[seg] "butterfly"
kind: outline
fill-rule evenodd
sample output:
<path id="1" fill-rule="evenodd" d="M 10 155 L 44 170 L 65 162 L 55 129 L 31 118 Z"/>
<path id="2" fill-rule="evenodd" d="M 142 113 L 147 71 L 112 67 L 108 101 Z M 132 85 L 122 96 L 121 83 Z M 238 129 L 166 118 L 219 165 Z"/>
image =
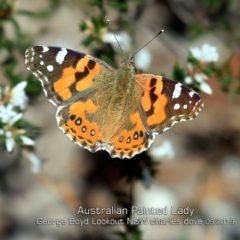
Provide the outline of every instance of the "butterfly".
<path id="1" fill-rule="evenodd" d="M 35 46 L 27 49 L 25 55 L 25 65 L 41 82 L 43 90 L 49 101 L 57 107 L 56 118 L 59 127 L 72 141 L 93 152 L 103 149 L 109 152 L 111 157 L 126 158 L 131 158 L 135 155 L 148 149 L 154 140 L 155 136 L 165 131 L 173 126 L 177 122 L 194 119 L 203 107 L 203 103 L 199 95 L 194 91 L 178 82 L 171 80 L 159 75 L 144 73 L 137 73 L 133 63 L 133 59 L 130 57 L 123 60 L 119 69 L 115 69 L 103 61 L 90 55 L 64 48 L 59 47 L 41 46 Z"/>

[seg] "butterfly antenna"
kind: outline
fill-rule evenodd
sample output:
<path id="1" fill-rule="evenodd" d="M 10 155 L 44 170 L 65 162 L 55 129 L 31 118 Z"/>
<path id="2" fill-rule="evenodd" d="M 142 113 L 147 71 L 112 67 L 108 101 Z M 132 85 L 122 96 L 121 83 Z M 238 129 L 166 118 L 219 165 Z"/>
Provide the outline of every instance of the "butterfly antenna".
<path id="1" fill-rule="evenodd" d="M 131 56 L 131 58 L 132 60 L 134 56 L 142 49 L 147 45 L 150 43 L 157 37 L 162 33 L 164 32 L 164 29 L 161 30 L 149 41 L 145 44 L 139 49 Z"/>
<path id="2" fill-rule="evenodd" d="M 125 57 L 123 51 L 119 42 L 114 31 L 112 27 L 111 21 L 109 20 L 107 20 L 109 26 L 115 38 L 118 45 L 123 56 L 123 59 L 125 59 Z"/>

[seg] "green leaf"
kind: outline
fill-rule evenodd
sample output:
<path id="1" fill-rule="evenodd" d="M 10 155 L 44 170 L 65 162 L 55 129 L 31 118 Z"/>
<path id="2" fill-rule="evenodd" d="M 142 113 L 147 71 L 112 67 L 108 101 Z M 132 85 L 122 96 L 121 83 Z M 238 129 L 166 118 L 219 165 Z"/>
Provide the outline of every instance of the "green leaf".
<path id="1" fill-rule="evenodd" d="M 36 97 L 42 94 L 42 87 L 40 82 L 31 74 L 29 74 L 26 80 L 27 80 L 27 86 L 25 90 L 26 94 L 31 97 Z"/>
<path id="2" fill-rule="evenodd" d="M 89 28 L 85 21 L 83 21 L 79 24 L 81 25 L 79 26 L 81 31 L 84 31 Z"/>
<path id="3" fill-rule="evenodd" d="M 189 35 L 193 38 L 195 38 L 203 34 L 207 31 L 206 26 L 204 29 L 204 25 L 203 27 L 199 22 L 196 21 L 191 23 L 190 24 L 188 27 L 188 31 Z"/>
<path id="4" fill-rule="evenodd" d="M 183 83 L 185 76 L 185 72 L 183 68 L 182 69 L 178 63 L 176 63 L 173 68 L 173 74 L 172 72 L 173 78 L 174 80 L 179 82 Z"/>
<path id="5" fill-rule="evenodd" d="M 101 29 L 107 25 L 106 21 L 104 19 L 104 15 L 99 15 L 101 16 L 96 16 L 91 18 L 93 24 L 95 29 L 96 33 L 99 33 Z"/>
<path id="6" fill-rule="evenodd" d="M 199 60 L 198 60 L 194 57 L 190 51 L 189 50 L 188 57 L 187 61 L 190 63 L 192 63 L 193 66 L 199 66 L 200 63 Z"/>
<path id="7" fill-rule="evenodd" d="M 126 2 L 109 2 L 108 5 L 113 8 L 123 12 L 127 12 L 128 8 L 128 6 Z"/>
<path id="8" fill-rule="evenodd" d="M 103 8 L 104 5 L 103 0 L 95 0 L 91 2 L 90 1 L 89 5 L 94 6 L 101 8 Z"/>
<path id="9" fill-rule="evenodd" d="M 219 82 L 221 86 L 221 87 L 227 89 L 225 88 L 229 88 L 232 83 L 233 79 L 231 77 L 227 76 L 222 76 L 224 77 L 219 78 Z"/>
<path id="10" fill-rule="evenodd" d="M 16 12 L 17 14 L 27 16 L 34 18 L 42 18 L 42 19 L 50 17 L 53 12 L 60 6 L 61 1 L 59 0 L 51 0 L 50 2 L 50 6 L 46 6 L 45 9 L 38 10 L 37 12 L 27 11 L 29 10 L 18 9 Z"/>
<path id="11" fill-rule="evenodd" d="M 122 235 L 122 239 L 125 240 L 140 240 L 144 239 L 142 237 L 142 231 L 137 228 L 132 231 L 134 232 L 131 232 L 131 236 L 130 237 L 126 236 L 127 235 L 123 233 Z"/>
<path id="12" fill-rule="evenodd" d="M 94 37 L 90 35 L 86 37 L 81 43 L 83 45 L 86 47 L 87 47 L 94 41 Z"/>
<path id="13" fill-rule="evenodd" d="M 202 71 L 206 76 L 211 77 L 214 73 L 215 71 L 209 67 L 204 67 L 206 68 L 202 69 Z"/>

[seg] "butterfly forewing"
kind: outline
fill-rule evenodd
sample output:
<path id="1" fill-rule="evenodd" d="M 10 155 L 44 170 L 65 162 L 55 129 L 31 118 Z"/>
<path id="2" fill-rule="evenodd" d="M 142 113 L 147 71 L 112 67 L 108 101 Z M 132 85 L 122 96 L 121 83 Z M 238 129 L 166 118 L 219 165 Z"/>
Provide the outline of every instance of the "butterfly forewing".
<path id="1" fill-rule="evenodd" d="M 202 100 L 198 94 L 189 88 L 175 81 L 166 78 L 161 76 L 149 74 L 136 74 L 136 80 L 141 86 L 143 90 L 141 98 L 141 102 L 140 107 L 142 110 L 142 118 L 144 122 L 146 129 L 149 133 L 160 133 L 168 129 L 176 123 L 182 121 L 186 120 L 190 120 L 197 116 L 197 115 L 203 106 Z"/>
<path id="2" fill-rule="evenodd" d="M 70 103 L 89 92 L 93 83 L 95 76 L 105 71 L 111 71 L 115 70 L 111 66 L 104 62 L 89 55 L 64 48 L 43 46 L 34 46 L 26 50 L 25 57 L 25 63 L 28 69 L 41 81 L 45 94 L 52 103 L 57 106 Z"/>

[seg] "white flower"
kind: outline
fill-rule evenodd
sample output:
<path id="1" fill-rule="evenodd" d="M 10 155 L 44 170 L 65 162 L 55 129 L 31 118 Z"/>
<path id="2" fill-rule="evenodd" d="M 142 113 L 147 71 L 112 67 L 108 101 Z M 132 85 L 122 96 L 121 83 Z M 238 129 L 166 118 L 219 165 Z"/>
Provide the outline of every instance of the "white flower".
<path id="1" fill-rule="evenodd" d="M 33 146 L 35 143 L 33 140 L 28 137 L 24 136 L 20 136 L 21 139 L 24 145 L 26 145 Z"/>
<path id="2" fill-rule="evenodd" d="M 240 160 L 238 156 L 232 155 L 228 155 L 223 158 L 223 162 L 221 166 L 221 170 L 223 174 L 223 176 L 227 179 L 235 181 L 240 181 L 240 173 L 239 175 L 240 169 Z"/>
<path id="3" fill-rule="evenodd" d="M 25 81 L 23 81 L 19 83 L 11 90 L 11 98 L 9 102 L 13 104 L 13 105 L 18 107 L 22 110 L 26 108 L 28 101 L 28 99 L 26 95 L 24 90 L 27 85 L 27 82 Z"/>
<path id="4" fill-rule="evenodd" d="M 188 76 L 186 76 L 184 80 L 184 83 L 187 85 L 189 85 L 193 83 L 193 81 L 192 77 Z"/>
<path id="5" fill-rule="evenodd" d="M 5 141 L 5 145 L 8 152 L 11 152 L 16 144 L 15 139 L 21 138 L 22 142 L 22 145 L 34 145 L 34 141 L 23 135 L 27 132 L 23 129 L 15 128 L 12 126 L 23 117 L 23 113 L 19 110 L 23 110 L 26 108 L 28 100 L 24 90 L 27 86 L 27 82 L 23 81 L 18 84 L 10 90 L 9 85 L 5 86 L 4 91 L 0 86 L 0 97 L 2 97 L 0 104 L 0 121 L 3 125 L 3 129 L 0 129 L 0 135 L 4 136 Z"/>
<path id="6" fill-rule="evenodd" d="M 17 113 L 16 115 L 15 113 L 15 117 L 14 115 L 10 120 L 9 118 L 9 122 L 8 122 L 11 126 L 16 122 L 22 118 L 23 114 L 21 113 Z"/>
<path id="7" fill-rule="evenodd" d="M 184 80 L 184 83 L 187 85 L 189 85 L 193 83 L 193 81 L 198 82 L 199 84 L 199 89 L 203 92 L 210 95 L 211 93 L 212 95 L 212 90 L 210 86 L 206 83 L 206 80 L 208 80 L 208 77 L 203 73 L 195 73 L 193 77 L 193 78 L 189 76 L 186 76 Z"/>
<path id="8" fill-rule="evenodd" d="M 138 196 L 135 201 L 134 206 L 138 206 L 137 207 L 142 209 L 144 206 L 144 208 L 163 209 L 161 210 L 165 212 L 164 213 L 161 217 L 162 218 L 168 218 L 171 213 L 169 210 L 171 207 L 176 206 L 177 202 L 177 197 L 171 189 L 163 186 L 160 186 L 155 183 L 152 184 L 150 188 L 147 189 L 146 187 L 139 182 L 135 186 L 134 192 L 135 196 Z M 153 218 L 157 217 L 156 216 L 148 212 L 148 214 L 142 214 L 138 212 L 133 212 L 133 217 L 139 217 L 145 215 L 144 217 Z"/>
<path id="9" fill-rule="evenodd" d="M 160 146 L 156 147 L 150 149 L 151 156 L 153 156 L 155 158 L 160 158 L 164 156 L 168 156 L 169 158 L 173 158 L 175 154 L 173 147 L 171 142 L 167 140 L 165 140 Z"/>
<path id="10" fill-rule="evenodd" d="M 207 79 L 207 77 L 202 73 L 195 73 L 194 76 L 194 80 L 199 83 L 200 83 Z"/>
<path id="11" fill-rule="evenodd" d="M 40 171 L 41 165 L 41 161 L 37 155 L 33 152 L 27 152 L 25 155 L 28 160 L 32 163 L 32 167 L 31 168 L 34 173 L 38 173 Z"/>
<path id="12" fill-rule="evenodd" d="M 130 50 L 131 44 L 131 38 L 128 33 L 121 31 L 123 32 L 118 32 L 116 35 L 117 40 L 118 40 L 121 47 L 123 51 L 124 52 L 128 52 Z M 113 33 L 110 33 L 108 32 L 104 34 L 102 38 L 104 43 L 109 43 L 113 46 L 115 51 L 119 52 L 120 50 L 119 46 L 117 42 Z"/>
<path id="13" fill-rule="evenodd" d="M 201 60 L 202 54 L 201 55 L 201 50 L 198 48 L 190 48 L 190 51 L 194 58 L 198 59 L 196 60 Z"/>
<path id="14" fill-rule="evenodd" d="M 13 134 L 13 132 L 11 130 L 7 130 L 5 131 L 2 129 L 0 129 L 0 135 L 5 135 L 5 145 L 8 152 L 10 152 L 12 151 L 14 147 L 16 142 L 15 141 Z M 19 137 L 22 141 L 23 145 L 32 146 L 36 143 L 35 142 L 27 136 L 21 135 L 19 135 L 23 133 L 22 132 L 20 129 L 18 132 L 18 130 L 14 132 L 15 133 L 14 135 L 18 135 Z"/>
<path id="15" fill-rule="evenodd" d="M 200 83 L 199 89 L 203 92 L 210 95 L 212 94 L 212 90 L 210 86 L 204 81 Z"/>
<path id="16" fill-rule="evenodd" d="M 146 70 L 148 69 L 151 63 L 152 59 L 152 57 L 149 51 L 145 47 L 144 49 L 140 49 L 142 50 L 138 52 L 134 58 L 134 62 L 137 69 Z"/>
<path id="17" fill-rule="evenodd" d="M 208 44 L 204 44 L 201 48 L 202 49 L 196 48 L 190 48 L 190 51 L 194 58 L 195 58 L 200 61 L 209 62 L 214 62 L 218 61 L 219 57 L 219 55 L 215 46 L 212 46 Z"/>
<path id="18" fill-rule="evenodd" d="M 11 152 L 13 149 L 15 145 L 15 141 L 13 137 L 12 136 L 12 132 L 10 131 L 6 131 L 5 134 L 6 139 L 5 142 L 6 148 L 8 152 Z"/>
<path id="19" fill-rule="evenodd" d="M 11 126 L 15 121 L 16 123 L 16 118 L 18 121 L 22 116 L 22 114 L 20 118 L 19 112 L 18 114 L 16 111 L 12 108 L 14 108 L 13 104 L 9 104 L 11 103 L 7 104 L 7 106 L 1 105 L 0 106 L 0 120 L 1 122 L 7 124 L 5 123 L 9 123 Z"/>
<path id="20" fill-rule="evenodd" d="M 8 131 L 5 132 L 5 136 L 6 138 L 5 143 L 7 151 L 10 152 L 12 151 L 15 145 L 15 142 L 12 132 L 8 130 Z M 23 136 L 19 136 L 23 143 L 23 145 L 32 146 L 35 144 L 33 140 L 27 137 L 22 135 Z"/>

